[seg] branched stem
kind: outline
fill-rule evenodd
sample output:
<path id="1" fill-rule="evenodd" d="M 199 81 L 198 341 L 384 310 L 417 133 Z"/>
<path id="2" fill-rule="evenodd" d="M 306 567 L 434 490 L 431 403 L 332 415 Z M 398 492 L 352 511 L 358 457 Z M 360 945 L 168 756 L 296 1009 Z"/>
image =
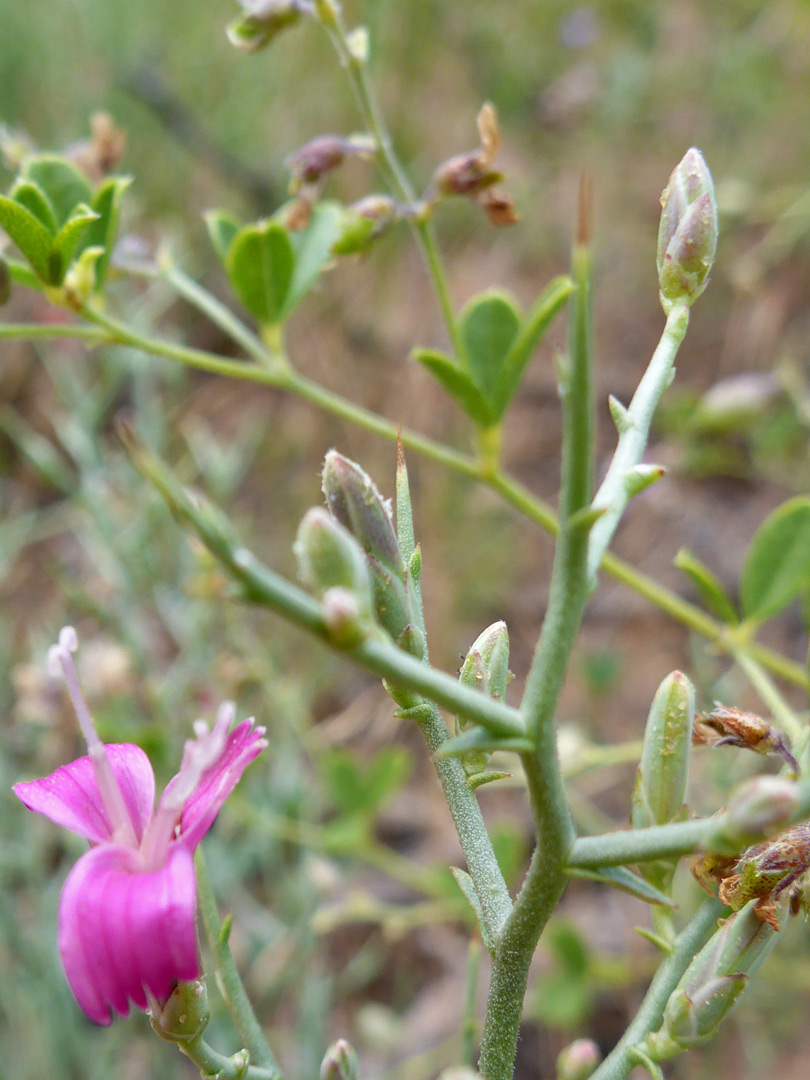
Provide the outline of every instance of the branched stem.
<path id="1" fill-rule="evenodd" d="M 225 377 L 236 378 L 295 393 L 320 408 L 384 439 L 395 442 L 398 434 L 397 425 L 290 370 L 282 374 L 262 366 L 228 359 L 217 354 L 176 344 L 147 336 L 124 324 L 87 307 L 82 314 L 97 326 L 74 325 L 0 324 L 0 338 L 71 338 L 84 340 L 91 344 L 126 344 L 147 354 L 160 356 L 189 367 Z M 757 642 L 737 643 L 726 625 L 607 550 L 601 559 L 601 569 L 678 622 L 729 653 L 749 657 L 779 678 L 810 692 L 810 675 L 804 666 Z M 551 507 L 501 470 L 483 470 L 477 459 L 406 428 L 402 433 L 403 444 L 406 448 L 489 487 L 527 518 L 555 536 L 559 528 L 557 517 Z M 211 315 L 210 307 L 200 307 Z"/>
<path id="2" fill-rule="evenodd" d="M 536 844 L 527 874 L 495 951 L 483 1033 L 479 1071 L 486 1080 L 508 1080 L 512 1073 L 530 962 L 540 936 L 567 883 L 566 859 L 574 838 L 574 827 L 564 788 L 556 749 L 555 711 L 587 596 L 587 530 L 574 526 L 574 516 L 588 505 L 591 494 L 593 410 L 591 378 L 589 209 L 584 185 L 580 210 L 580 235 L 574 251 L 572 276 L 577 287 L 573 295 L 569 355 L 561 380 L 564 423 L 560 504 L 561 527 L 557 539 L 548 606 L 520 708 L 535 749 L 522 757 L 535 827 Z"/>

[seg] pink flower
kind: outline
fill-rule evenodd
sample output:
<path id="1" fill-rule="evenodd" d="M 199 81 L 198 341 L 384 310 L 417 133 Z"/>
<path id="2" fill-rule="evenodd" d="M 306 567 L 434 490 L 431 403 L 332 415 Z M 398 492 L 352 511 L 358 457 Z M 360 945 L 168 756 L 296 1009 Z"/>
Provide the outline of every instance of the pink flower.
<path id="1" fill-rule="evenodd" d="M 222 705 L 212 732 L 202 720 L 194 723 L 194 738 L 186 742 L 180 769 L 165 789 L 155 810 L 155 778 L 146 754 L 135 744 L 102 744 L 80 692 L 71 654 L 77 647 L 76 631 L 66 626 L 50 654 L 51 665 L 63 672 L 90 754 L 61 767 L 43 779 L 15 784 L 13 791 L 27 807 L 89 840 L 92 845 L 69 874 L 60 897 L 58 946 L 68 982 L 81 1008 L 95 1023 L 110 1024 L 114 1011 L 126 1016 L 130 1000 L 144 1010 L 152 999 L 167 999 L 176 981 L 195 979 L 200 973 L 196 928 L 196 882 L 192 855 L 249 763 L 267 746 L 263 730 L 248 719 L 229 731 L 235 713 L 232 704 Z"/>

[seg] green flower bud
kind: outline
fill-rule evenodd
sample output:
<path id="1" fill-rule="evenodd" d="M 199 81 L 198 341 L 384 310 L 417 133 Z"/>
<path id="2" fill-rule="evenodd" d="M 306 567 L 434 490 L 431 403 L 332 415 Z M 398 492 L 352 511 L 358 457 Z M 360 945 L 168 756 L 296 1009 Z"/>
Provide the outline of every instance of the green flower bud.
<path id="1" fill-rule="evenodd" d="M 459 672 L 459 682 L 463 685 L 475 689 L 500 702 L 505 699 L 506 687 L 510 676 L 508 667 L 509 657 L 509 638 L 506 624 L 499 620 L 486 628 L 477 638 L 466 655 Z M 470 750 L 461 757 L 462 764 L 468 777 L 477 776 L 486 768 L 490 754 L 481 750 Z M 457 717 L 456 728 L 457 734 L 473 725 Z"/>
<path id="2" fill-rule="evenodd" d="M 356 596 L 360 611 L 370 618 L 371 610 L 371 584 L 364 554 L 354 537 L 325 511 L 319 508 L 312 508 L 305 516 L 300 525 L 294 547 L 294 551 L 298 560 L 300 579 L 322 598 L 329 590 L 340 588 L 348 591 Z"/>
<path id="3" fill-rule="evenodd" d="M 596 1043 L 590 1039 L 577 1039 L 561 1051 L 556 1060 L 556 1066 L 557 1080 L 586 1080 L 596 1068 L 601 1059 L 601 1054 Z"/>
<path id="4" fill-rule="evenodd" d="M 356 1052 L 348 1041 L 344 1039 L 338 1039 L 330 1045 L 323 1059 L 320 1069 L 320 1080 L 357 1080 L 359 1068 Z"/>
<path id="5" fill-rule="evenodd" d="M 673 172 L 661 198 L 662 212 L 658 237 L 657 264 L 662 306 L 667 314 L 677 301 L 691 305 L 704 289 L 715 256 L 718 229 L 716 201 L 712 177 L 699 150 L 691 148 Z"/>
<path id="6" fill-rule="evenodd" d="M 169 997 L 163 1002 L 154 1006 L 150 1011 L 150 1023 L 157 1034 L 164 1039 L 177 1043 L 191 1042 L 199 1036 L 210 1020 L 210 1012 L 205 977 L 192 981 L 178 982 Z"/>
<path id="7" fill-rule="evenodd" d="M 759 918 L 755 910 L 756 901 L 752 901 L 725 922 L 692 961 L 667 1002 L 661 1028 L 647 1037 L 645 1049 L 656 1061 L 664 1060 L 710 1038 L 744 989 L 746 979 L 757 971 L 776 939 L 774 928 Z"/>
<path id="8" fill-rule="evenodd" d="M 654 698 L 647 721 L 641 758 L 633 791 L 631 819 L 634 829 L 667 823 L 678 817 L 685 800 L 695 711 L 694 688 L 684 674 L 676 671 L 663 680 Z"/>
<path id="9" fill-rule="evenodd" d="M 243 13 L 227 25 L 226 32 L 230 43 L 248 52 L 255 52 L 265 47 L 285 28 L 298 22 L 303 14 L 312 10 L 311 5 L 299 0 L 242 0 Z"/>
<path id="10" fill-rule="evenodd" d="M 336 255 L 346 255 L 364 253 L 376 239 L 396 222 L 399 212 L 396 202 L 392 198 L 382 195 L 370 195 L 358 201 L 345 209 L 340 224 L 340 231 L 330 250 Z"/>
<path id="11" fill-rule="evenodd" d="M 328 509 L 333 518 L 354 535 L 364 549 L 384 566 L 399 576 L 404 577 L 404 566 L 392 520 L 390 503 L 384 500 L 368 474 L 354 462 L 331 450 L 326 454 L 322 476 L 322 488 Z"/>

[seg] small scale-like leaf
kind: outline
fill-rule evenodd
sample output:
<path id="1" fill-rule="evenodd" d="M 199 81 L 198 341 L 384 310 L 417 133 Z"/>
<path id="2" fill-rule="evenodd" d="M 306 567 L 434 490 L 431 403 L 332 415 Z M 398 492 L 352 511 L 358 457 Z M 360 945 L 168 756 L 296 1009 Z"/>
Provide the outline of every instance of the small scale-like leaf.
<path id="1" fill-rule="evenodd" d="M 468 374 L 463 370 L 447 355 L 439 351 L 419 348 L 412 351 L 413 358 L 424 365 L 470 418 L 481 427 L 490 427 L 493 419 L 485 399 Z"/>
<path id="2" fill-rule="evenodd" d="M 340 233 L 343 209 L 336 201 L 324 201 L 315 205 L 306 229 L 289 234 L 295 256 L 295 263 L 291 285 L 284 305 L 283 318 L 287 318 L 303 297 L 310 291 L 329 264 L 334 261 L 332 246 Z"/>
<path id="3" fill-rule="evenodd" d="M 526 317 L 506 356 L 497 381 L 492 402 L 493 409 L 498 419 L 502 416 L 520 383 L 527 365 L 540 340 L 556 315 L 564 306 L 575 287 L 570 277 L 563 275 L 552 280 L 538 298 Z"/>
<path id="4" fill-rule="evenodd" d="M 49 258 L 52 241 L 52 235 L 35 215 L 28 209 L 13 199 L 0 195 L 0 226 L 14 242 L 43 281 L 49 281 Z"/>
<path id="5" fill-rule="evenodd" d="M 789 500 L 769 515 L 754 535 L 745 556 L 740 579 L 740 597 L 744 617 L 760 622 L 776 614 L 790 603 L 810 581 L 810 497 L 800 496 Z"/>
<path id="6" fill-rule="evenodd" d="M 456 867 L 449 867 L 459 888 L 474 912 L 483 943 L 490 953 L 494 952 L 495 943 L 491 940 L 483 913 L 483 910 L 472 879 L 466 871 Z"/>
<path id="7" fill-rule="evenodd" d="M 670 908 L 678 907 L 674 901 L 665 893 L 657 889 L 626 868 L 621 866 L 596 869 L 571 868 L 569 872 L 572 876 L 602 883 L 628 893 L 648 903 L 661 905 Z"/>
<path id="8" fill-rule="evenodd" d="M 40 187 L 32 181 L 20 180 L 11 188 L 10 197 L 28 209 L 43 225 L 53 236 L 58 231 L 54 210 L 47 197 Z"/>
<path id="9" fill-rule="evenodd" d="M 461 313 L 459 321 L 459 328 L 465 351 L 464 363 L 472 379 L 486 401 L 489 415 L 496 416 L 495 399 L 498 385 L 507 356 L 519 334 L 521 315 L 515 301 L 508 293 L 498 290 L 488 290 L 472 298 Z"/>
<path id="10" fill-rule="evenodd" d="M 242 226 L 241 222 L 233 215 L 226 211 L 214 209 L 207 212 L 204 216 L 205 223 L 212 246 L 223 264 L 226 262 L 231 243 Z"/>
<path id="11" fill-rule="evenodd" d="M 685 573 L 692 582 L 704 604 L 725 623 L 736 624 L 740 621 L 732 601 L 719 579 L 691 552 L 685 548 L 680 548 L 674 560 L 674 565 Z"/>
<path id="12" fill-rule="evenodd" d="M 492 734 L 480 727 L 472 727 L 458 735 L 446 740 L 435 753 L 436 757 L 442 758 L 461 755 L 473 750 L 481 750 L 490 753 L 500 750 L 521 753 L 527 753 L 532 751 L 533 745 L 528 738 L 517 736 L 507 736 L 501 737 Z"/>
<path id="13" fill-rule="evenodd" d="M 41 154 L 27 159 L 22 169 L 22 176 L 34 182 L 43 190 L 51 204 L 55 214 L 57 227 L 61 227 L 80 203 L 90 204 L 93 196 L 92 186 L 87 178 L 68 160 L 56 154 Z"/>
<path id="14" fill-rule="evenodd" d="M 51 276 L 50 284 L 60 284 L 71 261 L 78 249 L 79 243 L 89 224 L 97 220 L 99 215 L 88 206 L 79 203 L 70 217 L 60 229 L 54 239 L 49 259 L 49 264 Z"/>
<path id="15" fill-rule="evenodd" d="M 109 177 L 100 185 L 93 194 L 90 206 L 98 215 L 98 219 L 89 224 L 81 239 L 80 250 L 83 251 L 91 247 L 101 247 L 103 251 L 96 264 L 96 288 L 100 288 L 104 281 L 115 244 L 123 195 L 132 182 L 132 178 L 127 176 Z"/>
<path id="16" fill-rule="evenodd" d="M 280 224 L 269 220 L 244 227 L 238 232 L 231 243 L 226 260 L 226 269 L 232 288 L 247 310 L 263 325 L 277 324 L 281 321 L 291 284 L 294 265 L 294 254 L 288 234 Z"/>

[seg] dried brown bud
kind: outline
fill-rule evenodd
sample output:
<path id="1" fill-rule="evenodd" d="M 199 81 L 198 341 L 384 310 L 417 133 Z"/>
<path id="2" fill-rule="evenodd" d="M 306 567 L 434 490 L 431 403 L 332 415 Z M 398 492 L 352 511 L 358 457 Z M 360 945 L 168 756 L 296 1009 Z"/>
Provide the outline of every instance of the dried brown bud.
<path id="1" fill-rule="evenodd" d="M 514 204 L 509 195 L 501 189 L 489 189 L 481 194 L 478 200 L 487 215 L 490 224 L 497 227 L 502 227 L 514 224 L 519 220 Z"/>
<path id="2" fill-rule="evenodd" d="M 93 113 L 90 118 L 91 137 L 68 148 L 64 154 L 94 183 L 100 182 L 104 177 L 117 169 L 126 149 L 126 134 L 116 126 L 111 116 L 105 112 L 99 111 Z"/>
<path id="3" fill-rule="evenodd" d="M 720 746 L 727 745 L 749 749 L 761 755 L 774 754 L 781 756 L 795 773 L 799 771 L 797 763 L 784 736 L 767 721 L 758 715 L 735 708 L 716 704 L 713 710 L 696 718 L 693 734 L 693 744 L 698 745 Z"/>

